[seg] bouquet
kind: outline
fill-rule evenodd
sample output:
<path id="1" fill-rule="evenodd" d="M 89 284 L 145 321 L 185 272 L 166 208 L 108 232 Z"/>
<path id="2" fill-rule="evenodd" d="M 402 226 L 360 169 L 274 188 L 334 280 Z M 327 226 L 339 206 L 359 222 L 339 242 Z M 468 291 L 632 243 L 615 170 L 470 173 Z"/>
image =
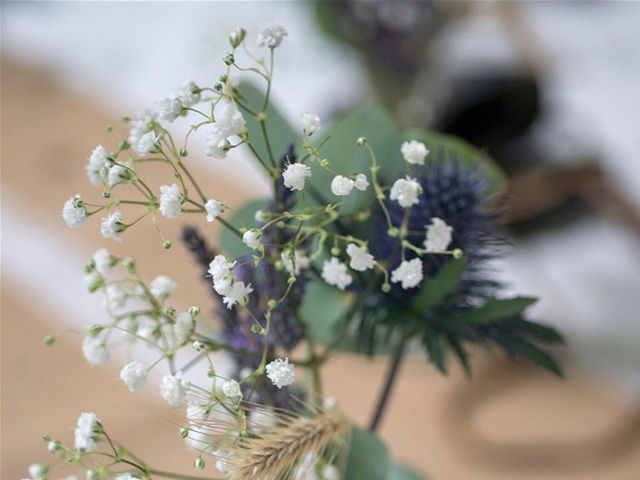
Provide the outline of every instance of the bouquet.
<path id="1" fill-rule="evenodd" d="M 87 290 L 102 294 L 111 321 L 88 326 L 82 345 L 83 356 L 94 367 L 106 362 L 114 345 L 125 345 L 134 360 L 121 367 L 122 385 L 133 393 L 144 387 L 151 370 L 163 371 L 158 392 L 170 407 L 186 409 L 186 419 L 178 432 L 195 451 L 194 467 L 207 477 L 238 479 L 359 479 L 422 478 L 416 472 L 391 460 L 383 443 L 375 436 L 403 357 L 421 353 L 444 374 L 452 357 L 470 374 L 469 344 L 478 344 L 496 348 L 560 375 L 562 370 L 540 344 L 563 341 L 553 329 L 526 319 L 525 312 L 535 298 L 500 296 L 501 285 L 490 276 L 489 262 L 503 252 L 505 242 L 498 230 L 503 176 L 486 155 L 455 138 L 421 130 L 401 130 L 379 107 L 363 106 L 324 129 L 319 116 L 305 112 L 298 127 L 291 127 L 270 101 L 277 51 L 286 42 L 287 32 L 281 25 L 269 25 L 258 32 L 259 55 L 251 51 L 245 29 L 232 31 L 221 77 L 211 87 L 189 80 L 150 110 L 122 120 L 129 126 L 129 135 L 110 148 L 96 146 L 86 166 L 88 180 L 102 192 L 100 201 L 73 196 L 64 203 L 62 215 L 69 228 L 79 228 L 98 218 L 104 239 L 119 242 L 134 234 L 138 222 L 182 219 L 189 214 L 222 224 L 222 233 L 214 244 L 199 228 L 184 226 L 181 241 L 193 255 L 197 273 L 211 290 L 215 315 L 207 315 L 197 306 L 178 312 L 170 303 L 177 282 L 164 275 L 148 281 L 133 259 L 117 257 L 104 248 L 96 252 L 85 268 Z M 44 436 L 54 460 L 29 467 L 32 480 L 43 480 L 61 469 L 82 470 L 88 479 L 202 478 L 157 470 L 112 437 L 95 412 L 80 413 L 72 444 Z M 336 400 L 324 396 L 321 372 L 326 361 L 341 350 L 390 357 L 387 379 L 367 429 L 353 425 Z M 271 196 L 235 209 L 207 189 L 190 171 L 191 138 L 206 133 L 205 155 L 211 157 L 212 168 L 223 168 L 228 152 L 238 148 L 248 149 L 272 183 Z M 157 187 L 144 178 L 146 169 L 163 169 L 167 182 Z M 189 124 L 185 137 L 176 139 L 167 127 L 178 120 Z M 233 367 L 218 366 L 214 352 L 225 352 Z M 173 242 L 163 236 L 158 225 L 159 245 L 170 251 Z M 48 336 L 44 344 L 53 345 L 55 336 Z M 143 362 L 152 351 L 154 362 Z"/>

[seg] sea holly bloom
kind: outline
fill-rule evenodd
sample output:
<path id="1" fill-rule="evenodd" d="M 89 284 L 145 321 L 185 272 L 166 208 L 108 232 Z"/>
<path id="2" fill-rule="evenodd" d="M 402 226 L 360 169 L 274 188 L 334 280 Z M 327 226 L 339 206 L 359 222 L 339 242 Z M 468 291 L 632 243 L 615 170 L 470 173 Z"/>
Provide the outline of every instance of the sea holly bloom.
<path id="1" fill-rule="evenodd" d="M 164 185 L 160 187 L 161 194 L 160 197 L 160 204 L 159 209 L 161 214 L 165 217 L 171 219 L 175 218 L 180 215 L 182 203 L 184 196 L 179 186 L 175 183 L 170 186 L 168 185 Z"/>
<path id="2" fill-rule="evenodd" d="M 258 37 L 258 44 L 261 46 L 265 46 L 270 48 L 274 48 L 278 47 L 281 43 L 283 38 L 289 34 L 284 27 L 278 24 L 273 24 L 263 27 L 260 31 Z"/>
<path id="3" fill-rule="evenodd" d="M 223 203 L 213 199 L 209 199 L 204 205 L 205 210 L 207 215 L 206 218 L 207 222 L 213 222 L 217 217 L 223 213 L 224 207 Z"/>
<path id="4" fill-rule="evenodd" d="M 418 257 L 408 261 L 403 261 L 398 268 L 392 271 L 391 281 L 394 283 L 400 282 L 403 289 L 409 289 L 417 286 L 423 281 L 423 271 L 422 262 Z"/>
<path id="5" fill-rule="evenodd" d="M 82 351 L 85 358 L 90 365 L 95 366 L 99 366 L 105 363 L 109 358 L 109 353 L 106 347 L 106 344 L 104 340 L 98 337 L 85 337 L 82 344 Z"/>
<path id="6" fill-rule="evenodd" d="M 163 299 L 169 296 L 175 291 L 177 287 L 177 283 L 169 277 L 164 275 L 159 275 L 150 283 L 149 287 L 151 294 L 157 298 Z"/>
<path id="7" fill-rule="evenodd" d="M 376 263 L 373 256 L 371 255 L 366 247 L 359 247 L 353 243 L 347 244 L 346 252 L 350 257 L 350 262 L 349 266 L 354 270 L 359 271 L 365 271 L 369 269 L 374 268 Z"/>
<path id="8" fill-rule="evenodd" d="M 147 369 L 140 361 L 134 361 L 125 365 L 120 372 L 120 378 L 132 393 L 140 389 L 146 381 L 147 377 Z"/>
<path id="9" fill-rule="evenodd" d="M 302 119 L 303 133 L 308 136 L 310 136 L 320 130 L 321 126 L 320 119 L 318 115 L 311 113 L 306 113 L 302 114 Z"/>
<path id="10" fill-rule="evenodd" d="M 303 190 L 305 185 L 306 178 L 311 177 L 311 169 L 306 165 L 298 163 L 294 163 L 287 165 L 282 175 L 285 187 L 286 187 L 293 191 L 298 190 Z"/>
<path id="11" fill-rule="evenodd" d="M 369 186 L 369 182 L 365 174 L 359 173 L 361 174 L 356 175 L 356 177 L 354 183 L 355 188 L 361 191 L 366 191 L 366 190 Z"/>
<path id="12" fill-rule="evenodd" d="M 276 387 L 280 389 L 284 386 L 291 385 L 295 380 L 295 369 L 294 365 L 289 363 L 288 358 L 282 359 L 278 358 L 267 364 L 265 368 L 267 376 Z"/>
<path id="13" fill-rule="evenodd" d="M 396 201 L 404 208 L 408 208 L 419 203 L 419 195 L 422 191 L 422 188 L 419 182 L 414 178 L 407 176 L 406 177 L 396 180 L 393 185 L 390 192 L 390 199 Z"/>
<path id="14" fill-rule="evenodd" d="M 452 236 L 453 228 L 449 226 L 441 218 L 434 217 L 431 224 L 427 226 L 426 237 L 424 244 L 425 249 L 430 253 L 439 253 L 446 252 L 452 240 Z"/>
<path id="15" fill-rule="evenodd" d="M 185 403 L 187 392 L 190 387 L 190 382 L 189 382 L 182 378 L 182 372 L 179 372 L 174 375 L 166 374 L 163 378 L 160 387 L 161 394 L 165 401 L 172 407 L 179 407 Z"/>
<path id="16" fill-rule="evenodd" d="M 62 216 L 66 223 L 71 228 L 77 228 L 87 222 L 88 216 L 86 209 L 80 195 L 77 194 L 66 201 L 63 206 Z"/>
<path id="17" fill-rule="evenodd" d="M 425 145 L 421 142 L 414 140 L 402 143 L 401 152 L 404 158 L 407 162 L 411 164 L 424 165 L 425 159 L 429 152 Z"/>
<path id="18" fill-rule="evenodd" d="M 101 224 L 101 233 L 104 238 L 110 238 L 116 241 L 121 241 L 121 233 L 127 228 L 121 221 L 121 213 L 118 209 L 116 211 L 103 218 Z"/>
<path id="19" fill-rule="evenodd" d="M 351 192 L 354 187 L 354 181 L 346 177 L 339 175 L 334 177 L 331 183 L 331 190 L 334 195 L 339 196 L 347 196 Z"/>
<path id="20" fill-rule="evenodd" d="M 336 286 L 338 289 L 343 290 L 352 283 L 353 279 L 351 275 L 347 271 L 347 266 L 343 263 L 339 261 L 336 257 L 333 257 L 329 260 L 324 262 L 321 275 L 327 284 Z"/>
<path id="21" fill-rule="evenodd" d="M 101 145 L 98 145 L 92 152 L 86 167 L 87 175 L 91 183 L 95 186 L 100 186 L 107 182 L 108 171 L 109 167 L 108 151 Z"/>
<path id="22" fill-rule="evenodd" d="M 91 452 L 96 449 L 96 442 L 101 430 L 99 423 L 100 421 L 94 412 L 82 412 L 78 419 L 74 433 L 75 441 L 75 448 L 80 451 Z"/>

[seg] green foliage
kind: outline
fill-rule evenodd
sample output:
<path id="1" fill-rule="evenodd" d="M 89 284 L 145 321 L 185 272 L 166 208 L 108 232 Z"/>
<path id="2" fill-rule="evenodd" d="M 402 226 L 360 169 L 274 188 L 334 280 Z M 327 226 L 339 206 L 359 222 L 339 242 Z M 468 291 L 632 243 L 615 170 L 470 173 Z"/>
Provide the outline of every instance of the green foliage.
<path id="1" fill-rule="evenodd" d="M 345 478 L 351 480 L 387 480 L 391 464 L 390 456 L 385 445 L 378 437 L 371 433 L 357 427 L 353 427 L 351 433 L 349 452 Z"/>
<path id="2" fill-rule="evenodd" d="M 406 465 L 399 463 L 392 464 L 388 475 L 387 480 L 423 480 L 424 477 Z"/>
<path id="3" fill-rule="evenodd" d="M 445 302 L 447 298 L 454 293 L 460 279 L 466 268 L 466 259 L 463 257 L 458 259 L 454 259 L 445 264 L 434 276 L 424 281 L 419 292 L 412 300 L 412 307 L 416 310 L 422 312 L 435 307 Z"/>
<path id="4" fill-rule="evenodd" d="M 515 316 L 522 313 L 527 307 L 538 301 L 537 298 L 520 296 L 516 297 L 503 299 L 491 298 L 484 304 L 476 308 L 470 308 L 452 317 L 452 321 L 470 324 L 485 324 L 505 318 Z"/>
<path id="5" fill-rule="evenodd" d="M 339 290 L 326 284 L 327 283 L 317 278 L 311 280 L 306 284 L 304 296 L 299 311 L 301 318 L 306 324 L 308 333 L 314 340 L 326 345 L 332 343 L 335 339 L 342 319 L 347 307 L 344 296 Z"/>

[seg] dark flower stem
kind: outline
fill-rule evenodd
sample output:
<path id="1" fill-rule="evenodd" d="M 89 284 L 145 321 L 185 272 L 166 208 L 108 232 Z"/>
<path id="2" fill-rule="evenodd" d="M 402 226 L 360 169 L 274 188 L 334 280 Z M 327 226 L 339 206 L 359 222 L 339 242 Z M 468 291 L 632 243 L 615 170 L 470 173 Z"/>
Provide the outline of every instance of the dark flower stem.
<path id="1" fill-rule="evenodd" d="M 406 345 L 408 338 L 407 336 L 403 336 L 394 351 L 390 361 L 385 380 L 384 385 L 369 425 L 369 430 L 375 433 L 383 416 L 387 405 L 405 353 Z"/>

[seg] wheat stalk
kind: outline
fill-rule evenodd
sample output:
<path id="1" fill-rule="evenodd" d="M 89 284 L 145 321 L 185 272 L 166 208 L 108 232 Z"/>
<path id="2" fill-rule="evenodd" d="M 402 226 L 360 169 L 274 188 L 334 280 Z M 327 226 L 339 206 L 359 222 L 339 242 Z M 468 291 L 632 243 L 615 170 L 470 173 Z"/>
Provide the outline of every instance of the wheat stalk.
<path id="1" fill-rule="evenodd" d="M 308 455 L 316 455 L 333 442 L 341 440 L 349 429 L 349 424 L 345 417 L 336 409 L 331 409 L 327 411 L 317 413 L 309 417 L 301 416 L 294 417 L 260 436 L 246 438 L 236 446 L 230 457 L 230 479 L 235 480 L 254 480 L 284 478 L 290 473 L 299 461 Z"/>

